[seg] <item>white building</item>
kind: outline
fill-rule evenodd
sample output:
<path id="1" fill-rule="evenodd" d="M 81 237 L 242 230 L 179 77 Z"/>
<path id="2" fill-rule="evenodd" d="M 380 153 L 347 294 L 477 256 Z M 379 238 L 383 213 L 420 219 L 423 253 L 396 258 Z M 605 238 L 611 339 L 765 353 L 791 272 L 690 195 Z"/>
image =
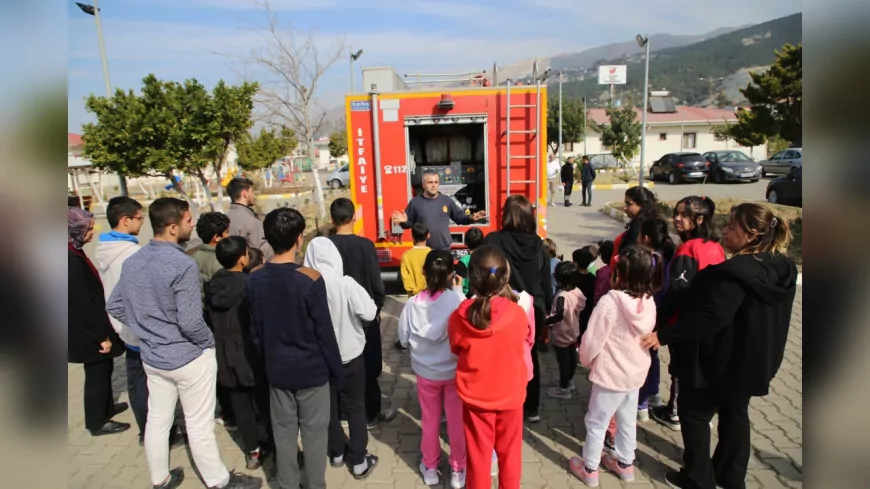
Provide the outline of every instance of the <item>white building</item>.
<path id="1" fill-rule="evenodd" d="M 694 152 L 703 153 L 709 151 L 727 149 L 737 149 L 758 160 L 766 158 L 766 144 L 750 148 L 741 146 L 732 141 L 717 141 L 712 131 L 716 127 L 723 126 L 725 122 L 735 123 L 737 118 L 732 109 L 707 108 L 690 106 L 675 106 L 673 112 L 647 111 L 646 150 L 644 163 L 646 168 L 665 154 L 676 152 Z M 563 156 L 579 156 L 583 154 L 611 153 L 610 150 L 602 145 L 599 134 L 587 125 L 586 142 L 563 143 Z M 604 109 L 588 109 L 589 120 L 601 124 L 609 124 L 609 119 Z M 639 150 L 631 162 L 634 166 L 638 166 L 640 162 Z M 640 109 L 636 109 L 638 123 L 643 119 Z"/>

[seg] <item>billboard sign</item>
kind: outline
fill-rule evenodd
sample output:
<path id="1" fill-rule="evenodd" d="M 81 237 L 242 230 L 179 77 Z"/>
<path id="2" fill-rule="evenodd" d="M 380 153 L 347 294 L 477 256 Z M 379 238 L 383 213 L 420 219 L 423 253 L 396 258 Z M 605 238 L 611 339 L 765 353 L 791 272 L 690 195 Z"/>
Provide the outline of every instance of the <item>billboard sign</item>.
<path id="1" fill-rule="evenodd" d="M 626 84 L 627 73 L 627 69 L 626 65 L 603 65 L 599 67 L 598 83 L 606 85 Z"/>

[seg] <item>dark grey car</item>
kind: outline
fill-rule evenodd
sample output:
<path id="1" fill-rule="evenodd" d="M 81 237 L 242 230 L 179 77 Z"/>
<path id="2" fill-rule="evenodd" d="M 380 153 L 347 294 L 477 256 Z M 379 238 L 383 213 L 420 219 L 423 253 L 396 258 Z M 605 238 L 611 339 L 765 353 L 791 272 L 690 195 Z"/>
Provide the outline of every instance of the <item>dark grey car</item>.
<path id="1" fill-rule="evenodd" d="M 732 150 L 718 150 L 708 152 L 703 155 L 710 164 L 708 180 L 717 183 L 723 183 L 727 181 L 742 181 L 757 182 L 761 177 L 762 170 L 760 165 L 744 153 L 740 151 Z"/>

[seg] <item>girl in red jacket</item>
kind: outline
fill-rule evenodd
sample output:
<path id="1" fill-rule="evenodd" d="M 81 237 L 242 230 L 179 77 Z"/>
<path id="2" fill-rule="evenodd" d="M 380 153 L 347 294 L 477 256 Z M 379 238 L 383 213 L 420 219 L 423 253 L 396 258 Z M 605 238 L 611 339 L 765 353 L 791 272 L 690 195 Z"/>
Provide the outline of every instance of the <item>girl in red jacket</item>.
<path id="1" fill-rule="evenodd" d="M 670 266 L 668 291 L 659 303 L 657 329 L 663 325 L 674 323 L 681 307 L 686 303 L 689 286 L 697 273 L 708 266 L 725 262 L 724 251 L 715 232 L 712 220 L 715 210 L 715 204 L 709 197 L 689 196 L 679 201 L 674 209 L 673 223 L 683 243 L 676 250 Z M 649 410 L 650 417 L 661 424 L 675 431 L 681 431 L 681 426 L 677 410 L 679 391 L 679 381 L 672 374 L 671 394 L 667 405 L 653 408 Z"/>
<path id="2" fill-rule="evenodd" d="M 498 455 L 499 489 L 519 489 L 521 476 L 521 453 L 523 426 L 523 405 L 530 373 L 525 359 L 526 353 L 531 347 L 527 314 L 517 303 L 518 299 L 509 286 L 509 269 L 506 258 L 502 252 L 490 245 L 476 249 L 470 260 L 470 288 L 475 298 L 464 301 L 449 319 L 448 333 L 451 349 L 458 358 L 456 370 L 456 387 L 463 404 L 463 418 L 467 450 L 467 473 L 466 484 L 469 489 L 489 489 L 491 485 L 491 465 L 493 448 Z"/>

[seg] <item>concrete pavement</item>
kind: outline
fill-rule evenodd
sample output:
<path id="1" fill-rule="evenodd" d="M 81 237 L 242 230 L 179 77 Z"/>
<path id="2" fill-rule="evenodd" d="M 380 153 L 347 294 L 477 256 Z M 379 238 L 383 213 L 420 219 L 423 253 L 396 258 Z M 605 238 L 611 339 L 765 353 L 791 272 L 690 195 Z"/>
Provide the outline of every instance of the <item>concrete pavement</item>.
<path id="1" fill-rule="evenodd" d="M 751 411 L 753 454 L 748 473 L 748 488 L 802 488 L 802 293 L 799 287 L 792 318 L 789 340 L 782 368 L 771 386 L 771 395 L 752 400 Z M 420 414 L 409 356 L 391 349 L 404 298 L 391 295 L 383 312 L 384 372 L 380 380 L 386 404 L 400 410 L 394 422 L 369 432 L 369 450 L 381 457 L 380 464 L 369 479 L 357 482 L 343 469 L 327 469 L 328 488 L 403 489 L 425 487 L 418 473 L 420 433 Z M 118 416 L 118 420 L 133 423 L 134 427 L 121 435 L 93 438 L 84 430 L 82 406 L 83 372 L 80 364 L 68 367 L 68 475 L 70 488 L 150 488 L 144 450 L 137 444 L 137 430 L 130 410 Z M 578 394 L 571 400 L 551 399 L 542 395 L 541 422 L 526 426 L 523 450 L 523 489 L 560 489 L 586 487 L 567 470 L 567 459 L 580 453 L 585 431 L 583 420 L 591 387 L 584 375 L 577 373 Z M 602 473 L 601 488 L 663 488 L 663 472 L 679 467 L 682 442 L 680 435 L 652 422 L 638 425 L 637 482 L 625 485 L 609 474 Z M 550 233 L 562 252 L 568 254 L 576 247 L 614 236 L 623 228 L 618 223 L 598 212 L 597 208 L 558 208 L 550 212 Z M 215 430 L 227 468 L 244 471 L 244 460 L 237 436 L 216 425 Z M 185 467 L 187 477 L 182 488 L 201 488 L 188 447 L 178 447 L 171 451 L 171 465 Z M 542 354 L 543 385 L 548 385 L 558 372 L 554 354 Z M 120 400 L 126 400 L 123 358 L 116 363 L 114 389 Z M 267 478 L 274 477 L 274 466 L 269 458 L 264 468 L 253 473 Z M 663 372 L 667 371 L 668 354 L 665 349 L 662 353 Z M 441 472 L 447 472 L 446 459 L 447 445 L 443 444 L 445 454 Z M 667 379 L 662 380 L 662 394 L 668 393 Z M 266 487 L 278 488 L 273 478 Z"/>

